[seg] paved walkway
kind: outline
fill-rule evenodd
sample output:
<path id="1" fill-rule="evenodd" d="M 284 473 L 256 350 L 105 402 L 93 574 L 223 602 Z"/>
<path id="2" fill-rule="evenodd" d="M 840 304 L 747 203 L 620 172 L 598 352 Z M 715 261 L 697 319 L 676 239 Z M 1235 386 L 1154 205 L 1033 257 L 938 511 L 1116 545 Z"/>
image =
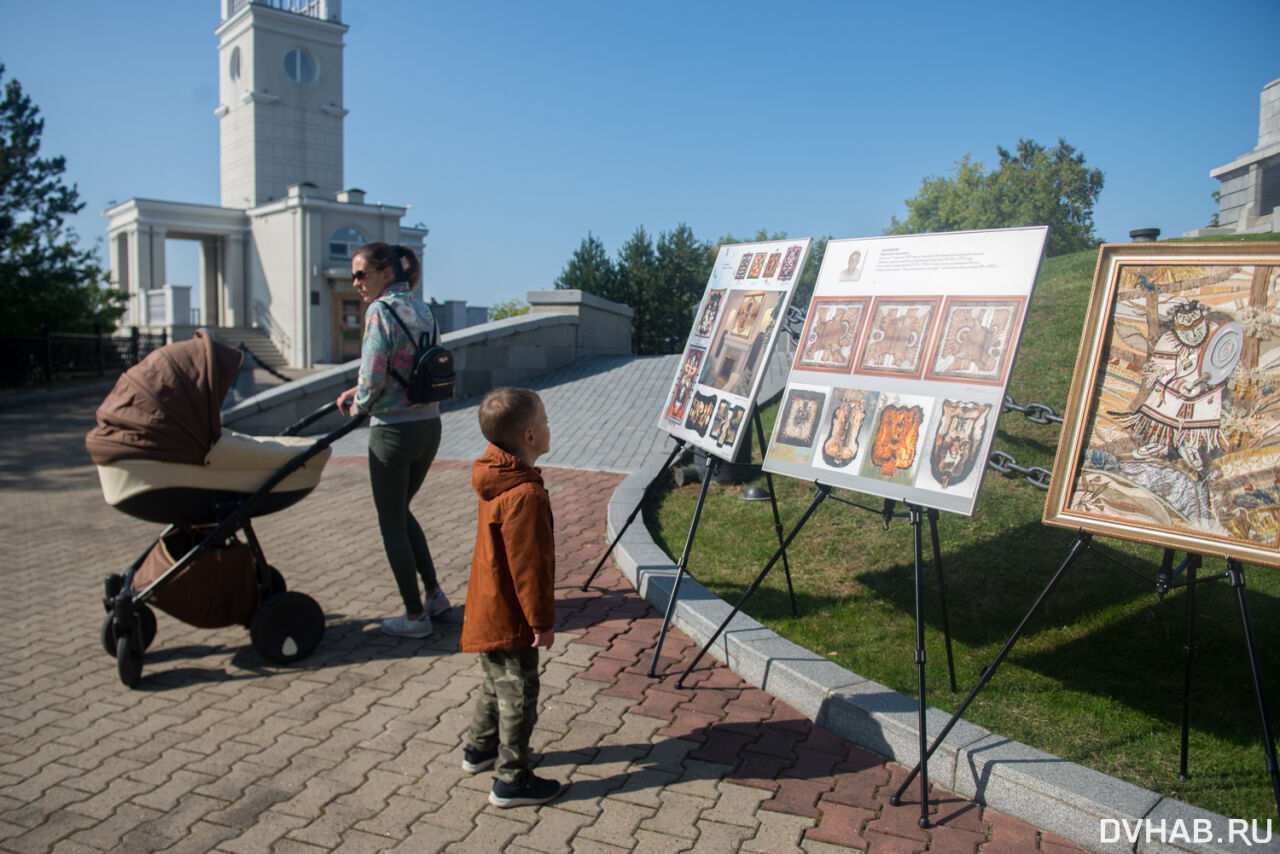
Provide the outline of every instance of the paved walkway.
<path id="1" fill-rule="evenodd" d="M 556 511 L 560 625 L 544 669 L 541 714 L 533 737 L 543 773 L 571 783 L 564 796 L 545 807 L 496 810 L 485 801 L 490 778 L 461 771 L 461 739 L 480 674 L 474 656 L 459 653 L 456 617 L 426 641 L 397 640 L 378 633 L 377 619 L 397 611 L 397 594 L 381 553 L 359 437 L 344 442 L 314 493 L 294 508 L 260 519 L 256 526 L 268 557 L 296 589 L 315 596 L 327 613 L 326 640 L 301 668 L 269 667 L 253 652 L 243 629 L 199 630 L 163 615 L 137 691 L 123 688 L 99 642 L 101 577 L 132 562 L 158 530 L 106 507 L 81 442 L 100 397 L 59 399 L 0 411 L 0 570 L 9 604 L 0 634 L 0 850 L 8 852 L 172 851 L 727 852 L 1011 852 L 1075 850 L 1062 840 L 944 791 L 933 791 L 933 828 L 917 828 L 918 806 L 890 807 L 885 802 L 906 771 L 818 728 L 793 709 L 709 662 L 683 691 L 644 676 L 661 619 L 610 566 L 586 594 L 577 589 L 603 550 L 605 506 L 635 448 L 665 444 L 650 415 L 656 396 L 626 364 L 601 362 L 571 384 L 545 388 L 555 447 L 545 474 Z M 445 449 L 416 503 L 450 598 L 464 600 L 475 515 L 468 461 L 477 452 L 473 408 L 447 413 Z M 675 629 L 665 640 L 663 669 L 680 667 L 697 649 Z M 606 420 L 619 410 L 643 410 L 644 426 Z"/>

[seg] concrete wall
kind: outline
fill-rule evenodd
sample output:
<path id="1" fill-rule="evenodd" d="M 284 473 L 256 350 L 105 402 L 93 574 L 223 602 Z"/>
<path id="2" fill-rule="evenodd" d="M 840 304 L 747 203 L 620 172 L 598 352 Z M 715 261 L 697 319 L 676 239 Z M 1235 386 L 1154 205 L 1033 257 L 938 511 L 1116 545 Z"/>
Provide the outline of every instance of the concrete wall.
<path id="1" fill-rule="evenodd" d="M 629 355 L 632 309 L 579 291 L 532 291 L 527 295 L 532 310 L 525 315 L 482 324 L 442 335 L 442 343 L 454 353 L 457 382 L 455 398 L 473 397 L 501 385 L 518 385 L 589 355 Z M 340 392 L 355 384 L 360 362 L 355 360 L 270 389 L 222 411 L 223 425 L 244 433 L 273 434 L 336 398 Z"/>

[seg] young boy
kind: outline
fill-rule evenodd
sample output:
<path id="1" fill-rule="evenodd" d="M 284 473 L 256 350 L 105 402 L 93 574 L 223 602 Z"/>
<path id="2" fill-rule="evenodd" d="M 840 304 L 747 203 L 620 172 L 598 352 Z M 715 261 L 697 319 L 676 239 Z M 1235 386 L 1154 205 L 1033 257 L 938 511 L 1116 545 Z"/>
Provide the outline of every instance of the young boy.
<path id="1" fill-rule="evenodd" d="M 501 808 L 546 803 L 562 793 L 561 783 L 536 777 L 530 770 L 529 741 L 536 718 L 539 689 L 538 647 L 551 647 L 555 617 L 554 582 L 555 564 L 552 511 L 536 460 L 550 449 L 550 431 L 544 406 L 536 393 L 525 389 L 499 388 L 485 396 L 478 411 L 481 431 L 491 444 L 473 466 L 473 486 L 479 497 L 479 518 L 461 639 L 461 650 L 480 653 L 484 680 L 464 746 L 463 768 L 473 774 L 494 766 L 496 777 L 488 800 Z"/>

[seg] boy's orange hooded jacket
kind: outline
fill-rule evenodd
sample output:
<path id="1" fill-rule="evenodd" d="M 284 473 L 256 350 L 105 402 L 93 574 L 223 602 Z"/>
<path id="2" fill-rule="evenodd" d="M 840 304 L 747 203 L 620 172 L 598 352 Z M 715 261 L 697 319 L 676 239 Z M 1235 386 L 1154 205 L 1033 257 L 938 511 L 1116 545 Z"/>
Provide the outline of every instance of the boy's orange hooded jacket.
<path id="1" fill-rule="evenodd" d="M 532 647 L 535 633 L 553 629 L 556 615 L 554 593 L 555 554 L 551 505 L 539 470 L 492 444 L 473 465 L 473 487 L 479 497 L 479 516 L 460 644 L 463 651 L 476 652 Z"/>

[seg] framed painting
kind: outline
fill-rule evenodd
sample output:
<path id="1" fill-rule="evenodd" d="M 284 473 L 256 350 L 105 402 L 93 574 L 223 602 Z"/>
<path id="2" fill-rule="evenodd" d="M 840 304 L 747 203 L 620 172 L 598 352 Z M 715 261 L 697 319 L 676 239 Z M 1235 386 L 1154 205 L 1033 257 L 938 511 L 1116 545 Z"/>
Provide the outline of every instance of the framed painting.
<path id="1" fill-rule="evenodd" d="M 1044 514 L 1045 523 L 1199 554 L 1226 557 L 1271 566 L 1280 564 L 1280 243 L 1143 243 L 1102 246 Z"/>

